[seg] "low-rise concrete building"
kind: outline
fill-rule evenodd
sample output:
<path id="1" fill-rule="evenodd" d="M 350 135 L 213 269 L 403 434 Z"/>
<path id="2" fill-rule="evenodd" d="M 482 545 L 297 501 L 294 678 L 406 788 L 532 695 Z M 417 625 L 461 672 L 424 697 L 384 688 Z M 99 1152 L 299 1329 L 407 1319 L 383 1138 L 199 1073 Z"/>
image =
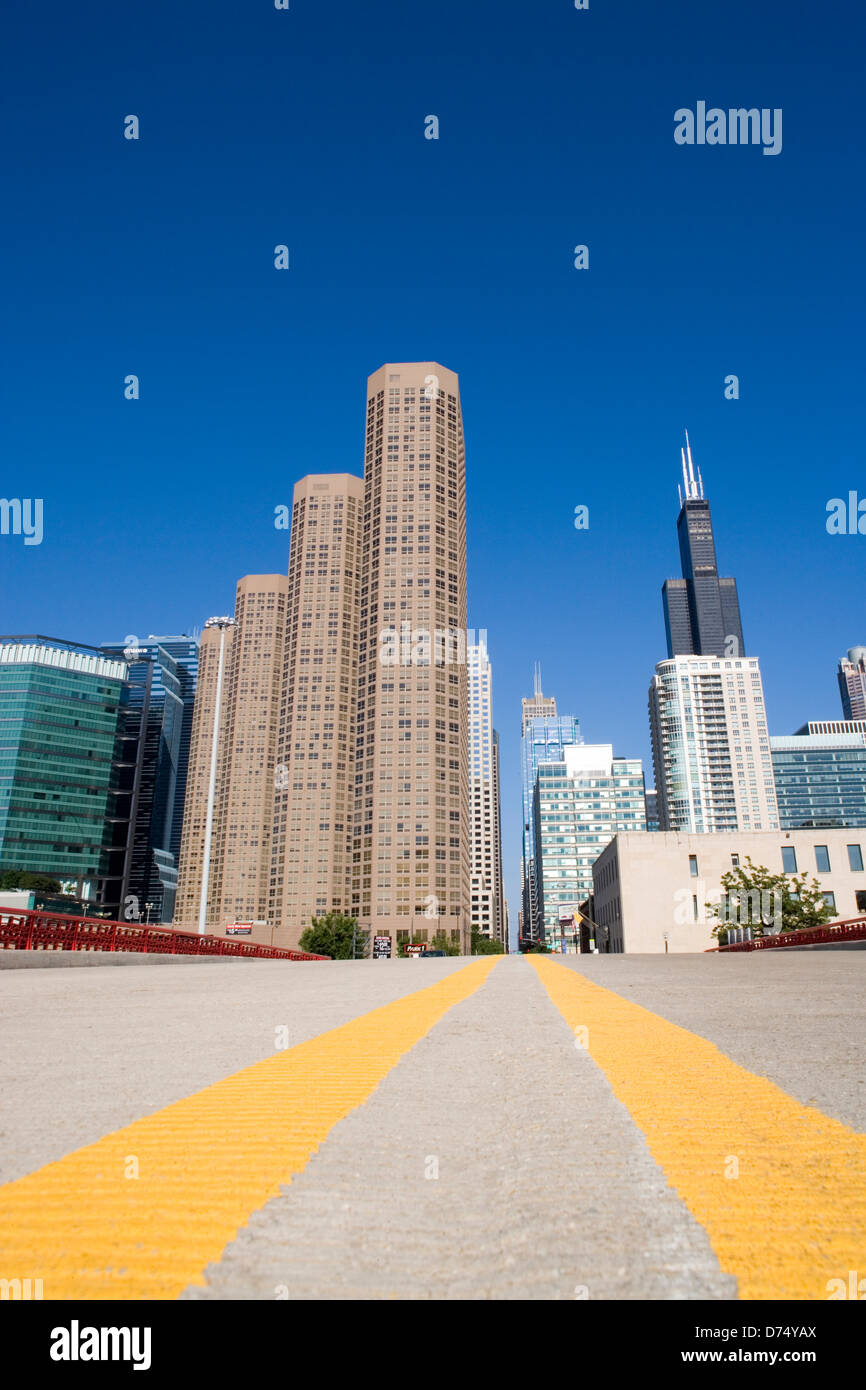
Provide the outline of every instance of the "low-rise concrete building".
<path id="1" fill-rule="evenodd" d="M 715 921 L 704 904 L 720 900 L 722 874 L 745 864 L 747 857 L 773 874 L 807 872 L 809 881 L 817 879 L 833 912 L 834 921 L 866 913 L 866 829 L 803 829 L 786 831 L 741 831 L 705 834 L 670 832 L 619 833 L 601 853 L 593 866 L 594 917 L 598 927 L 596 943 L 600 951 L 638 953 L 691 952 L 707 950 L 717 944 L 711 934 Z"/>

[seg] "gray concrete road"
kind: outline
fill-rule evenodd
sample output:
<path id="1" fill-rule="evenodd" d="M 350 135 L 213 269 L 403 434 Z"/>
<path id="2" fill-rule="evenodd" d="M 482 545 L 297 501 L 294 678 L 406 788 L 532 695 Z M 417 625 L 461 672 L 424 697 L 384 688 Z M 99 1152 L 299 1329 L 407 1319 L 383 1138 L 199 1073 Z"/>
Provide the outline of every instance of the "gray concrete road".
<path id="1" fill-rule="evenodd" d="M 260 1206 L 183 1296 L 188 1299 L 730 1299 L 738 1296 L 737 1279 L 723 1268 L 706 1229 L 678 1195 L 601 1066 L 579 1046 L 530 960 L 502 959 L 478 988 L 417 1034 L 364 1102 L 341 1117 L 282 1194 Z M 230 962 L 110 968 L 0 972 L 0 1045 L 7 1062 L 0 1115 L 0 1181 L 8 1183 L 262 1060 L 461 972 L 465 960 L 336 963 Z M 866 1092 L 862 1069 L 866 953 L 767 954 L 557 958 L 556 971 L 573 972 L 714 1044 L 738 1065 L 856 1131 L 866 1130 Z M 854 1231 L 863 1199 L 848 1208 L 845 1185 L 833 1195 L 832 1219 Z"/>

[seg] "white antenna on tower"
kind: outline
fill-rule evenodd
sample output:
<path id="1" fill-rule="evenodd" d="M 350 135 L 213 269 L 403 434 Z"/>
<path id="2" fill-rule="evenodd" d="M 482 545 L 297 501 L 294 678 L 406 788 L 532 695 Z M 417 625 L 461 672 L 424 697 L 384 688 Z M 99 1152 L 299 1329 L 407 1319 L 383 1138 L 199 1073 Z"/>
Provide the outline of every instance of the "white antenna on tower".
<path id="1" fill-rule="evenodd" d="M 687 429 L 685 430 L 686 448 L 681 450 L 683 465 L 683 474 L 686 487 L 686 498 L 700 498 L 704 497 L 702 478 L 699 469 L 696 476 L 690 443 Z"/>
<path id="2" fill-rule="evenodd" d="M 686 447 L 681 449 L 683 480 L 686 500 L 691 499 L 704 498 L 702 477 L 699 469 L 696 476 L 693 458 L 687 430 L 685 431 Z M 683 500 L 682 491 L 680 491 L 680 505 Z"/>

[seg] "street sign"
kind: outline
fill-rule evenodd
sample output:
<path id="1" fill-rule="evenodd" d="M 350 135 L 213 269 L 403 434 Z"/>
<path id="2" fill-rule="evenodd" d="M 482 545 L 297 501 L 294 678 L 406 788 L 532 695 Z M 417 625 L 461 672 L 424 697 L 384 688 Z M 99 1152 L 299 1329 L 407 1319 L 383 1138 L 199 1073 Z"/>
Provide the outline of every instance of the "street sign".
<path id="1" fill-rule="evenodd" d="M 391 958 L 392 945 L 390 936 L 374 936 L 373 941 L 373 958 Z"/>
<path id="2" fill-rule="evenodd" d="M 243 936 L 252 934 L 252 925 L 238 924 L 230 925 L 225 928 L 225 934 L 228 936 Z"/>

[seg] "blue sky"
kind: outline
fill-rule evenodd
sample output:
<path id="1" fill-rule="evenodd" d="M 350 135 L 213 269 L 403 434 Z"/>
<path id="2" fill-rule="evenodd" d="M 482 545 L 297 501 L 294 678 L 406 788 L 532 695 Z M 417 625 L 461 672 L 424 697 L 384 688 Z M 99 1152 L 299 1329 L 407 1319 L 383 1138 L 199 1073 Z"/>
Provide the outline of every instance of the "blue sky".
<path id="1" fill-rule="evenodd" d="M 545 691 L 581 720 L 585 736 L 650 764 L 646 693 L 655 662 L 665 656 L 660 584 L 679 571 L 675 527 L 681 430 L 688 428 L 713 511 L 721 573 L 738 577 L 747 651 L 761 658 L 772 733 L 840 713 L 834 666 L 848 646 L 866 641 L 863 584 L 866 537 L 826 534 L 826 501 L 866 487 L 862 458 L 863 342 L 862 15 L 851 7 L 735 1 L 723 7 L 595 0 L 581 13 L 567 0 L 529 4 L 444 0 L 435 7 L 294 0 L 286 13 L 266 3 L 47 4 L 8 10 L 5 109 L 7 196 L 2 228 L 5 316 L 3 495 L 45 499 L 43 544 L 0 535 L 1 631 L 37 631 L 89 642 L 190 629 L 231 606 L 238 576 L 286 569 L 286 533 L 273 530 L 273 512 L 307 471 L 361 470 L 365 376 L 387 360 L 438 360 L 460 374 L 467 442 L 470 626 L 488 629 L 502 757 L 506 884 L 514 920 L 519 902 L 519 702 L 540 659 Z M 783 151 L 674 144 L 674 111 L 697 103 L 783 109 Z M 273 270 L 275 244 L 290 245 L 292 270 Z M 140 117 L 140 141 L 123 140 L 123 116 Z M 140 376 L 141 400 L 122 399 L 126 374 Z M 576 504 L 590 506 L 590 531 L 573 529 Z M 573 269 L 573 246 L 590 247 L 589 271 Z M 724 400 L 726 374 L 739 376 L 740 400 Z M 426 115 L 439 115 L 440 140 L 424 140 Z"/>

